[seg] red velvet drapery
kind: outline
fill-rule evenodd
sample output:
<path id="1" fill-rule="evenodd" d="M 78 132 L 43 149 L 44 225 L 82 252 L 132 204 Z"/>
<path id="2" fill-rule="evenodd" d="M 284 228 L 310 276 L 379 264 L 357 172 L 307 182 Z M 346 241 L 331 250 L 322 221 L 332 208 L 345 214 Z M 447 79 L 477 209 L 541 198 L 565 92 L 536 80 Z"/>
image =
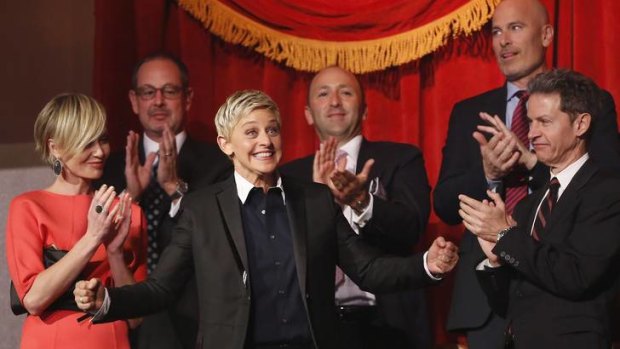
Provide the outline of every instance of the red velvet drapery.
<path id="1" fill-rule="evenodd" d="M 237 90 L 251 88 L 264 90 L 279 104 L 283 118 L 284 161 L 310 154 L 318 144 L 312 128 L 306 125 L 303 115 L 307 88 L 311 74 L 298 72 L 272 61 L 249 49 L 227 44 L 204 29 L 201 24 L 174 3 L 164 0 L 95 0 L 96 22 L 94 87 L 95 97 L 107 107 L 110 124 L 109 128 L 114 149 L 122 147 L 127 129 L 139 129 L 136 117 L 132 115 L 127 96 L 132 66 L 138 58 L 154 50 L 166 49 L 179 55 L 189 66 L 195 97 L 190 117 L 189 132 L 195 137 L 211 141 L 216 138 L 212 119 L 216 110 L 229 94 Z M 369 111 L 363 133 L 371 140 L 387 140 L 416 144 L 423 150 L 430 181 L 434 184 L 437 178 L 450 110 L 455 102 L 501 84 L 504 80 L 495 65 L 485 28 L 484 33 L 454 40 L 445 47 L 415 62 L 360 76 L 367 93 Z M 556 40 L 547 60 L 553 65 L 575 69 L 589 75 L 616 97 L 620 99 L 620 65 L 615 58 L 617 54 L 616 38 L 620 32 L 620 23 L 611 17 L 620 11 L 620 2 L 601 0 L 544 0 L 556 29 Z M 444 332 L 445 312 L 449 303 L 451 283 L 449 279 L 439 287 L 430 290 L 432 317 L 438 344 L 455 340 Z M 427 242 L 440 233 L 456 240 L 460 237 L 461 228 L 445 226 L 433 217 L 427 233 Z"/>
<path id="2" fill-rule="evenodd" d="M 290 1 L 221 0 L 217 0 L 242 14 L 258 22 L 299 37 L 333 41 L 356 41 L 383 37 L 419 27 L 448 13 L 467 3 L 469 0 L 426 0 L 420 1 L 400 0 L 384 1 L 380 0 L 342 1 L 309 0 L 296 2 Z"/>

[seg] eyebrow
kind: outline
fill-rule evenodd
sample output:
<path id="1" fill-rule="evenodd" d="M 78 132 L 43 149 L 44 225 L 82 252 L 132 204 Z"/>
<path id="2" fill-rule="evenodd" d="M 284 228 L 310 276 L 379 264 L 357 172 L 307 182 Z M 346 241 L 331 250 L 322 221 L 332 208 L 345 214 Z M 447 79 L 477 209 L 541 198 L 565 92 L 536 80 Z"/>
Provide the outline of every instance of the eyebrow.
<path id="1" fill-rule="evenodd" d="M 354 89 L 356 88 L 352 85 L 348 84 L 337 84 L 339 85 L 335 85 L 335 89 L 349 88 Z M 332 89 L 332 86 L 334 85 L 320 85 L 322 86 L 318 86 L 316 90 L 319 91 L 326 89 Z"/>

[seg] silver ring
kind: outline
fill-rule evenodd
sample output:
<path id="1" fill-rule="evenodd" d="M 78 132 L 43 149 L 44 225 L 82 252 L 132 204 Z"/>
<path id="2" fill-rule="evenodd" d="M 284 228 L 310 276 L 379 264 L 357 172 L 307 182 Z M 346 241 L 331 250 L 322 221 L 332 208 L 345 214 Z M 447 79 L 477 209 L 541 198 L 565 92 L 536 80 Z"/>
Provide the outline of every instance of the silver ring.
<path id="1" fill-rule="evenodd" d="M 99 214 L 103 212 L 103 206 L 99 204 L 95 206 L 95 211 L 98 215 Z"/>
<path id="2" fill-rule="evenodd" d="M 166 153 L 163 155 L 167 157 L 173 155 L 170 153 Z"/>

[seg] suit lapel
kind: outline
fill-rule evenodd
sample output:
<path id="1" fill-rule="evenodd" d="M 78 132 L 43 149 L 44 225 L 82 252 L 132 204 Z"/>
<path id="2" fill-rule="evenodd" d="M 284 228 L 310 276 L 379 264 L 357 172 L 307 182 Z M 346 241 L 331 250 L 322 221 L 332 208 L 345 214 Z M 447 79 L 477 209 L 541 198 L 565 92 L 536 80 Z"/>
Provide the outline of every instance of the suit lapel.
<path id="1" fill-rule="evenodd" d="M 144 145 L 144 136 L 143 132 L 140 136 L 138 144 L 138 149 L 139 163 L 143 165 L 145 161 L 146 157 Z"/>
<path id="2" fill-rule="evenodd" d="M 375 162 L 368 176 L 368 184 L 375 178 L 379 176 L 380 170 L 380 165 L 376 157 L 376 153 L 373 149 L 373 143 L 368 141 L 364 137 L 361 143 L 357 161 L 356 170 L 357 173 L 361 172 L 365 163 L 374 156 L 375 158 Z"/>
<path id="3" fill-rule="evenodd" d="M 247 252 L 244 235 L 239 201 L 233 175 L 227 181 L 222 191 L 216 194 L 217 199 L 221 214 L 224 220 L 225 225 L 236 250 L 238 256 L 244 270 L 249 271 L 247 256 Z"/>
<path id="4" fill-rule="evenodd" d="M 187 179 L 188 178 L 192 168 L 195 166 L 194 161 L 196 161 L 196 143 L 188 136 L 185 140 L 179 152 L 178 159 L 178 169 L 180 178 Z"/>
<path id="5" fill-rule="evenodd" d="M 491 115 L 491 116 L 496 115 L 505 123 L 506 121 L 506 114 L 507 92 L 507 87 L 504 83 L 503 87 L 493 90 L 484 103 L 480 112 L 485 112 Z"/>
<path id="6" fill-rule="evenodd" d="M 589 159 L 575 175 L 554 207 L 544 230 L 546 235 L 550 235 L 553 233 L 553 229 L 559 222 L 566 221 L 570 215 L 574 212 L 580 202 L 580 189 L 587 184 L 587 183 L 597 171 L 597 167 L 593 163 Z"/>
<path id="7" fill-rule="evenodd" d="M 307 260 L 307 231 L 305 210 L 306 212 L 305 198 L 303 188 L 290 181 L 283 177 L 283 186 L 285 190 L 286 206 L 291 232 L 293 239 L 295 259 L 298 276 L 299 284 L 302 294 L 305 294 L 306 290 Z"/>

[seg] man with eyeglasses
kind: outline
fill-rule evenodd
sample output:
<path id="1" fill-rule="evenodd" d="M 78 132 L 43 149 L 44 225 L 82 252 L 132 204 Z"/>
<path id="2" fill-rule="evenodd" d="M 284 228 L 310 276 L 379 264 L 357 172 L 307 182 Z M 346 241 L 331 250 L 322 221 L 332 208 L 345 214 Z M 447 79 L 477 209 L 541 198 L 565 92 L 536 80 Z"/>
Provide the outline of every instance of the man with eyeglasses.
<path id="1" fill-rule="evenodd" d="M 160 255 L 170 241 L 175 212 L 172 203 L 177 202 L 187 191 L 225 179 L 232 171 L 231 163 L 215 145 L 199 142 L 189 137 L 185 129 L 193 95 L 189 82 L 188 70 L 184 63 L 170 54 L 158 52 L 145 57 L 135 66 L 132 76 L 132 89 L 128 92 L 133 112 L 139 117 L 143 133 L 129 132 L 125 150 L 111 155 L 107 163 L 101 183 L 115 186 L 117 193 L 125 188 L 143 209 L 146 217 L 148 234 L 147 264 L 150 272 L 155 268 Z M 132 334 L 132 348 L 194 348 L 197 328 L 197 300 L 194 280 L 187 284 L 184 294 L 170 311 L 146 317 L 137 332 Z"/>

